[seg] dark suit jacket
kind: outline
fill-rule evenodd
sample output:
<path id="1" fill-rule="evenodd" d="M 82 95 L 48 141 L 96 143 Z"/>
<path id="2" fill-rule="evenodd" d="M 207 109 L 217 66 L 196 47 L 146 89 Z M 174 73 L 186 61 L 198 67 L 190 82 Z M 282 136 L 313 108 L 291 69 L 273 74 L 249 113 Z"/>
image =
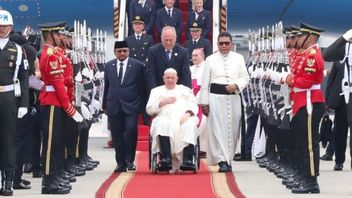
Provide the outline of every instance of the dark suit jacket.
<path id="1" fill-rule="evenodd" d="M 182 84 L 191 88 L 192 87 L 191 76 L 189 66 L 189 61 L 187 49 L 184 48 L 177 44 L 175 46 L 172 51 L 171 60 L 168 60 L 166 56 L 165 50 L 161 43 L 152 46 L 149 50 L 148 55 L 148 60 L 146 66 L 146 78 L 147 82 L 148 90 L 164 84 L 163 79 L 164 71 L 168 68 L 173 68 L 177 71 L 179 79 L 177 83 Z"/>
<path id="2" fill-rule="evenodd" d="M 135 16 L 140 16 L 145 22 L 145 31 L 149 34 L 151 35 L 153 32 L 153 28 L 155 20 L 155 13 L 156 15 L 155 5 L 153 1 L 151 0 L 147 0 L 143 8 L 141 4 L 138 4 L 138 0 L 133 0 L 130 2 L 129 9 L 129 20 L 130 28 L 132 28 L 131 34 L 132 33 L 134 32 L 132 26 L 132 21 Z"/>
<path id="3" fill-rule="evenodd" d="M 340 63 L 340 59 L 341 60 L 344 58 L 345 52 L 345 46 L 347 42 L 342 36 L 341 36 L 323 52 L 323 57 L 325 61 L 335 61 L 331 69 L 330 75 L 329 75 L 328 79 L 325 93 L 326 103 L 328 107 L 333 109 L 339 106 L 341 100 L 344 100 L 343 96 L 339 94 L 342 92 L 341 82 L 344 77 L 344 71 L 345 63 Z"/>
<path id="4" fill-rule="evenodd" d="M 203 9 L 199 14 L 199 15 L 196 21 L 195 16 L 195 11 L 192 11 L 189 15 L 187 21 L 186 31 L 187 39 L 191 39 L 191 37 L 189 29 L 192 25 L 193 23 L 197 23 L 198 27 L 201 27 L 202 29 L 201 37 L 208 39 L 209 38 L 209 34 L 211 30 L 211 24 L 212 26 L 211 19 L 211 15 L 209 11 Z"/>
<path id="5" fill-rule="evenodd" d="M 205 52 L 205 57 L 206 57 L 212 54 L 213 52 L 211 44 L 209 40 L 201 37 L 195 45 L 193 44 L 193 40 L 191 39 L 186 41 L 184 45 L 184 47 L 188 50 L 190 62 L 191 65 L 193 65 L 191 56 L 194 49 L 199 48 L 203 48 L 204 54 Z"/>
<path id="6" fill-rule="evenodd" d="M 166 6 L 163 4 L 163 0 L 154 0 L 155 4 L 156 11 L 157 10 L 161 9 L 159 8 L 163 8 Z M 176 0 L 174 6 L 174 7 L 179 8 L 179 0 Z"/>
<path id="7" fill-rule="evenodd" d="M 172 10 L 172 17 L 170 18 L 165 8 L 160 8 L 162 9 L 157 10 L 156 15 L 155 25 L 159 36 L 160 39 L 161 37 L 161 33 L 164 26 L 171 26 L 175 27 L 177 36 L 177 41 L 180 42 L 182 31 L 183 24 L 181 11 L 178 9 L 174 7 Z"/>
<path id="8" fill-rule="evenodd" d="M 143 84 L 145 83 L 144 71 L 144 67 L 143 63 L 133 58 L 129 58 L 122 84 L 120 84 L 117 74 L 117 61 L 115 58 L 107 63 L 105 69 L 105 83 L 103 100 L 102 107 L 106 112 L 108 116 L 112 116 L 117 115 L 119 111 L 123 111 L 127 114 L 136 114 L 140 111 L 141 94 L 140 94 L 143 88 Z"/>
<path id="9" fill-rule="evenodd" d="M 153 39 L 151 35 L 142 34 L 140 40 L 137 40 L 134 33 L 126 38 L 129 48 L 129 57 L 135 58 L 136 59 L 144 63 L 145 63 L 148 53 L 149 48 L 153 45 Z"/>
<path id="10" fill-rule="evenodd" d="M 344 96 L 339 94 L 342 92 L 342 88 L 341 83 L 344 76 L 344 67 L 345 67 L 344 63 L 340 63 L 339 61 L 335 61 L 331 69 L 327 82 L 325 94 L 326 104 L 328 107 L 334 109 L 339 106 L 340 102 L 344 102 Z"/>

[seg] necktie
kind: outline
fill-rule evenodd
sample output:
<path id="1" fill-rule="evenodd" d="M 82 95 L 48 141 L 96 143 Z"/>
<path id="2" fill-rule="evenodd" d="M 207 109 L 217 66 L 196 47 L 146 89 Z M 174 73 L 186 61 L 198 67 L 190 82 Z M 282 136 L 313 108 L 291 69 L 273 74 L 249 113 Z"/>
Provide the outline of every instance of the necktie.
<path id="1" fill-rule="evenodd" d="M 170 18 L 172 17 L 171 13 L 171 9 L 168 9 L 168 14 Z"/>
<path id="2" fill-rule="evenodd" d="M 194 39 L 193 44 L 196 45 L 197 43 L 196 39 L 195 41 Z"/>
<path id="3" fill-rule="evenodd" d="M 140 40 L 140 36 L 138 34 L 137 39 L 138 40 Z"/>
<path id="4" fill-rule="evenodd" d="M 166 51 L 166 56 L 169 61 L 171 58 L 171 51 L 169 50 Z"/>
<path id="5" fill-rule="evenodd" d="M 123 65 L 124 65 L 121 61 L 118 75 L 118 81 L 119 79 L 120 83 L 122 83 L 123 69 Z"/>

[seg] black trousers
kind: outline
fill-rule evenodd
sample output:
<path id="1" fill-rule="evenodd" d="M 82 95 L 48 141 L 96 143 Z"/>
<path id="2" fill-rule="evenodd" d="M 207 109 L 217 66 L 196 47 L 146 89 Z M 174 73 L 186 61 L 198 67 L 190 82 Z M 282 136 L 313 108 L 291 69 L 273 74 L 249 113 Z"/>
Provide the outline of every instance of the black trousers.
<path id="1" fill-rule="evenodd" d="M 78 145 L 79 143 L 79 158 L 82 159 L 87 158 L 88 156 L 88 147 L 89 131 L 91 127 L 91 122 L 88 122 L 87 120 L 88 127 L 86 128 L 81 129 L 79 133 L 80 133 L 79 138 Z"/>
<path id="2" fill-rule="evenodd" d="M 42 111 L 40 106 L 38 102 L 29 110 L 28 114 L 31 114 L 30 121 L 29 120 L 31 130 L 30 131 L 30 135 L 28 143 L 29 154 L 29 161 L 31 162 L 32 166 L 32 170 L 38 171 L 41 170 L 41 154 L 42 142 L 41 123 L 42 119 L 41 118 Z M 35 110 L 32 109 L 35 108 Z"/>
<path id="3" fill-rule="evenodd" d="M 245 152 L 246 156 L 244 157 L 248 157 L 251 158 L 251 154 L 253 141 L 257 125 L 259 116 L 255 114 L 249 114 L 247 118 L 247 126 L 245 138 Z"/>
<path id="4" fill-rule="evenodd" d="M 335 110 L 334 126 L 333 131 L 334 136 L 335 154 L 335 162 L 338 163 L 343 164 L 345 160 L 345 156 L 347 140 L 348 129 L 347 114 L 347 106 L 344 100 L 342 98 L 339 105 Z"/>
<path id="5" fill-rule="evenodd" d="M 65 130 L 66 136 L 65 134 L 66 141 L 65 139 L 66 145 L 65 149 L 66 153 L 65 159 L 70 163 L 74 161 L 79 156 L 78 151 L 78 140 L 79 136 L 78 123 L 73 120 L 74 119 L 66 115 L 65 124 Z"/>
<path id="6" fill-rule="evenodd" d="M 306 107 L 302 107 L 292 119 L 292 131 L 296 137 L 294 140 L 295 149 L 297 152 L 297 158 L 298 174 L 302 175 L 305 177 L 315 177 L 319 175 L 319 123 L 324 113 L 324 103 L 315 103 L 311 106 L 313 107 L 312 115 L 309 117 L 307 112 Z"/>
<path id="7" fill-rule="evenodd" d="M 42 106 L 42 129 L 43 143 L 42 160 L 42 164 L 44 175 L 48 176 L 49 175 L 55 175 L 58 173 L 60 166 L 59 162 L 60 158 L 65 151 L 64 148 L 63 139 L 64 121 L 66 114 L 62 108 L 54 106 Z"/>
<path id="8" fill-rule="evenodd" d="M 115 151 L 115 158 L 117 163 L 122 166 L 130 162 L 134 162 L 137 140 L 137 125 L 138 117 L 137 113 L 133 114 L 127 114 L 120 110 L 118 114 L 113 116 L 108 116 L 108 121 L 110 125 L 113 144 Z"/>
<path id="9" fill-rule="evenodd" d="M 0 164 L 0 170 L 15 170 L 16 166 L 16 155 L 15 136 L 15 132 L 17 116 L 17 106 L 16 102 L 17 98 L 15 98 L 13 90 L 8 92 L 1 92 L 0 95 Z"/>

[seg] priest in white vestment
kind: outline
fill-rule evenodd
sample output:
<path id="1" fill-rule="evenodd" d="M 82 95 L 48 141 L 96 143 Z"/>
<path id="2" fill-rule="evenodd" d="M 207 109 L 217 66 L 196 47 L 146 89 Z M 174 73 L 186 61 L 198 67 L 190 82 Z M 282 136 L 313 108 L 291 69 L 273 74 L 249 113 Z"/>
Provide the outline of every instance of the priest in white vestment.
<path id="1" fill-rule="evenodd" d="M 151 116 L 155 116 L 152 122 L 150 133 L 152 138 L 153 138 L 151 150 L 153 154 L 160 152 L 160 166 L 166 169 L 170 169 L 182 163 L 182 166 L 190 168 L 194 167 L 193 159 L 194 147 L 197 142 L 197 128 L 198 120 L 197 116 L 198 110 L 196 99 L 191 89 L 183 85 L 177 85 L 176 83 L 178 79 L 176 70 L 170 68 L 165 70 L 163 78 L 165 85 L 160 86 L 152 89 L 150 95 L 146 108 L 146 112 Z M 171 161 L 173 158 L 176 163 L 172 164 Z"/>
<path id="2" fill-rule="evenodd" d="M 231 162 L 234 156 L 240 132 L 241 110 L 241 98 L 240 94 L 249 82 L 249 76 L 245 66 L 244 57 L 243 56 L 230 50 L 233 44 L 231 35 L 227 32 L 221 32 L 218 37 L 218 52 L 215 53 L 207 57 L 203 76 L 201 89 L 200 102 L 204 114 L 208 116 L 207 122 L 208 126 L 208 141 L 207 160 L 209 165 L 219 165 L 219 172 L 227 172 L 232 171 Z"/>
<path id="3" fill-rule="evenodd" d="M 197 102 L 199 105 L 199 99 L 200 91 L 205 64 L 205 56 L 203 48 L 197 48 L 193 50 L 192 55 L 192 62 L 195 64 L 190 67 L 192 82 L 192 89 L 195 96 L 196 96 Z M 207 149 L 208 139 L 206 120 L 207 118 L 202 112 L 202 108 L 199 108 L 198 116 L 199 120 L 198 126 L 199 130 L 200 155 L 201 157 L 206 154 L 205 153 Z"/>

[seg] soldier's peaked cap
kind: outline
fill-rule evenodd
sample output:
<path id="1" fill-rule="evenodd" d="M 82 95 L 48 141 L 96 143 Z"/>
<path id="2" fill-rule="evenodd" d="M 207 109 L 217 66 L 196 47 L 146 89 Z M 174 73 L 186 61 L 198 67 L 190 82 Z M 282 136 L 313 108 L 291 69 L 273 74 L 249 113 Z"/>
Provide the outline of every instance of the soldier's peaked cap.
<path id="1" fill-rule="evenodd" d="M 300 26 L 300 31 L 304 34 L 313 34 L 319 36 L 321 32 L 325 31 L 324 30 L 320 28 L 316 27 L 306 23 L 302 23 L 301 21 Z"/>
<path id="2" fill-rule="evenodd" d="M 189 29 L 192 31 L 197 31 L 203 29 L 200 27 L 199 26 L 195 21 L 194 24 L 193 22 Z"/>
<path id="3" fill-rule="evenodd" d="M 302 34 L 301 30 L 300 32 L 300 27 L 299 27 L 295 25 L 291 25 L 289 26 L 291 30 L 289 37 L 291 37 Z"/>
<path id="4" fill-rule="evenodd" d="M 38 24 L 38 26 L 42 32 L 48 32 L 52 31 L 54 32 L 65 31 L 65 29 L 66 23 L 64 21 L 60 21 L 58 22 L 54 22 L 42 24 Z"/>
<path id="5" fill-rule="evenodd" d="M 143 18 L 139 16 L 135 16 L 132 21 L 132 23 L 143 23 L 144 25 L 145 22 Z"/>

